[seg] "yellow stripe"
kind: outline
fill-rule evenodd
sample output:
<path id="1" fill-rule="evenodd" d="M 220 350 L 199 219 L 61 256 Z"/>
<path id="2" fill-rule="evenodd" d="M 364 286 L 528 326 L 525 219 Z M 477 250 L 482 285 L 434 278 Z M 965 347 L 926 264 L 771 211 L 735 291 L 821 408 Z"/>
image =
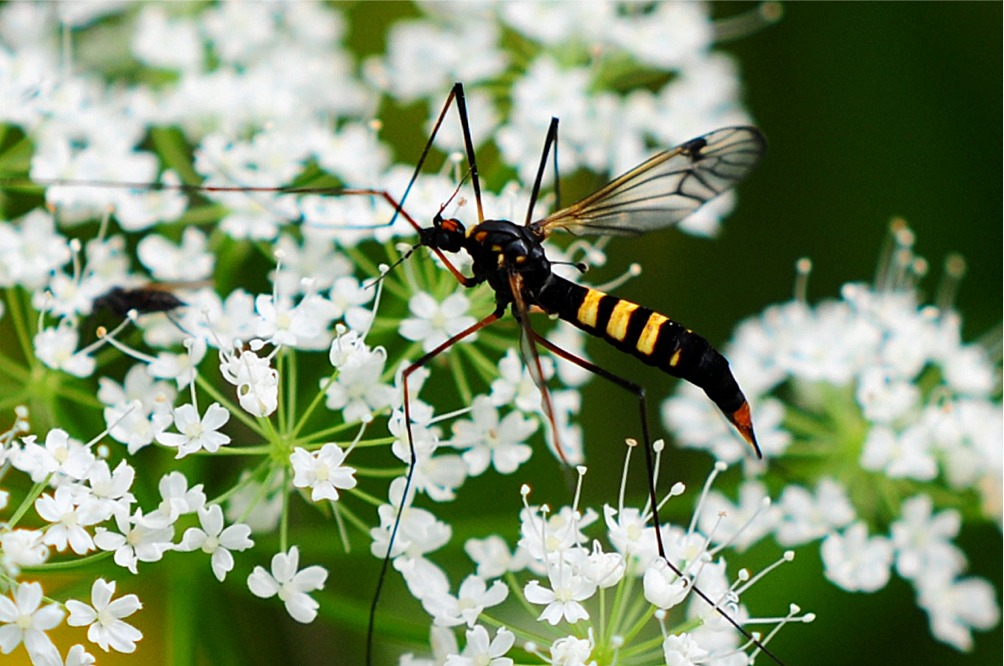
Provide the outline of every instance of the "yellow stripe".
<path id="1" fill-rule="evenodd" d="M 653 312 L 646 323 L 636 345 L 637 350 L 646 355 L 651 355 L 654 350 L 662 324 L 668 320 L 665 316 Z"/>
<path id="2" fill-rule="evenodd" d="M 673 355 L 669 361 L 669 367 L 674 367 L 678 364 L 682 350 L 678 349 Z"/>
<path id="3" fill-rule="evenodd" d="M 632 314 L 639 306 L 629 301 L 621 299 L 614 307 L 606 328 L 606 332 L 609 337 L 618 341 L 623 341 L 626 336 L 629 322 Z"/>
<path id="4" fill-rule="evenodd" d="M 604 294 L 597 290 L 589 289 L 578 310 L 577 316 L 578 321 L 584 325 L 595 329 L 597 320 L 599 302 L 603 298 Z"/>

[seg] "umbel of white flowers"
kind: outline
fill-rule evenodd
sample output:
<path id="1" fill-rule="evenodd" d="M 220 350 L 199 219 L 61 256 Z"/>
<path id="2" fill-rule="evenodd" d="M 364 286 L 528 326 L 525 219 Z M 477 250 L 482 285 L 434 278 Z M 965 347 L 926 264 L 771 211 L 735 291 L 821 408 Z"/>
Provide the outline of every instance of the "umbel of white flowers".
<path id="1" fill-rule="evenodd" d="M 740 324 L 725 353 L 743 371 L 743 384 L 757 413 L 760 442 L 768 459 L 778 461 L 785 471 L 779 503 L 747 529 L 736 546 L 744 548 L 771 534 L 787 548 L 820 540 L 826 577 L 847 591 L 876 593 L 886 586 L 893 570 L 915 587 L 918 605 L 927 612 L 933 636 L 963 651 L 972 647 L 972 629 L 989 630 L 1000 622 L 998 595 L 986 579 L 965 575 L 967 556 L 954 540 L 960 533 L 963 515 L 976 515 L 1000 525 L 1002 501 L 1002 433 L 999 358 L 986 345 L 963 343 L 952 301 L 964 268 L 960 257 L 950 257 L 933 306 L 919 303 L 917 285 L 928 266 L 912 252 L 913 232 L 899 219 L 891 225 L 890 241 L 881 257 L 875 285 L 846 284 L 839 299 L 811 305 L 804 299 L 804 284 L 797 289 L 801 296 Z M 663 405 L 663 417 L 685 446 L 706 449 L 725 461 L 739 460 L 742 452 L 695 391 L 685 386 Z M 709 501 L 736 522 L 758 510 L 772 467 L 750 466 L 736 502 L 716 493 Z M 856 494 L 864 488 L 884 498 L 880 503 Z M 938 506 L 946 497 L 966 505 Z M 891 517 L 875 507 L 893 508 Z M 810 268 L 803 262 L 803 280 Z"/>

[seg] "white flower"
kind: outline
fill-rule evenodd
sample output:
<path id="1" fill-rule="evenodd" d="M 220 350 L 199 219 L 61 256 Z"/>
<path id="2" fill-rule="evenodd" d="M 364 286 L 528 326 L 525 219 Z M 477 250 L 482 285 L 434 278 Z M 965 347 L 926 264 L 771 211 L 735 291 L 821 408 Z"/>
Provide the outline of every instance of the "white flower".
<path id="1" fill-rule="evenodd" d="M 98 527 L 94 536 L 94 542 L 101 550 L 114 551 L 113 558 L 116 564 L 125 568 L 133 573 L 137 573 L 137 562 L 154 562 L 160 560 L 165 552 L 171 550 L 174 533 L 174 527 L 160 524 L 151 525 L 146 522 L 142 513 L 139 509 L 131 516 L 124 510 L 117 510 L 114 516 L 119 533 L 112 532 L 102 527 Z"/>
<path id="2" fill-rule="evenodd" d="M 297 446 L 289 457 L 294 472 L 293 485 L 299 488 L 311 488 L 311 501 L 317 502 L 326 499 L 337 502 L 339 495 L 338 489 L 348 489 L 356 487 L 355 470 L 342 464 L 345 458 L 345 453 L 337 444 L 329 443 L 313 453 Z"/>
<path id="3" fill-rule="evenodd" d="M 45 660 L 51 659 L 53 654 L 58 661 L 59 656 L 54 645 L 45 632 L 52 630 L 61 623 L 64 613 L 57 603 L 40 608 L 44 591 L 38 582 L 16 584 L 14 588 L 13 599 L 0 595 L 0 653 L 10 654 L 22 641 L 34 663 L 54 663 Z"/>
<path id="4" fill-rule="evenodd" d="M 77 377 L 87 377 L 93 373 L 96 364 L 92 357 L 84 353 L 77 353 L 79 335 L 76 329 L 69 325 L 69 320 L 63 320 L 64 324 L 54 328 L 45 328 L 35 335 L 33 340 L 35 356 L 50 368 L 62 370 Z"/>
<path id="5" fill-rule="evenodd" d="M 477 565 L 477 575 L 485 579 L 497 578 L 508 571 L 516 571 L 523 568 L 526 552 L 521 549 L 514 555 L 502 537 L 495 535 L 491 535 L 484 539 L 471 538 L 464 543 L 464 550 Z"/>
<path id="6" fill-rule="evenodd" d="M 187 226 L 183 232 L 180 246 L 176 245 L 162 236 L 154 234 L 145 235 L 140 241 L 136 251 L 140 260 L 151 272 L 156 279 L 164 281 L 197 281 L 209 278 L 213 270 L 214 256 L 207 251 L 207 237 L 197 227 Z"/>
<path id="7" fill-rule="evenodd" d="M 937 638 L 961 650 L 970 650 L 973 643 L 970 628 L 988 630 L 996 626 L 1000 619 L 999 597 L 987 581 L 979 578 L 954 579 L 950 576 L 933 575 L 920 583 L 918 604 L 928 612 L 932 634 Z"/>
<path id="8" fill-rule="evenodd" d="M 168 352 L 159 352 L 153 362 L 148 365 L 148 372 L 152 377 L 164 379 L 173 379 L 179 389 L 186 388 L 194 379 L 197 373 L 197 367 L 204 357 L 207 350 L 206 341 L 202 338 L 195 338 L 194 343 L 190 345 L 186 353 L 177 354 Z"/>
<path id="9" fill-rule="evenodd" d="M 54 546 L 61 553 L 69 545 L 75 554 L 83 555 L 95 548 L 92 538 L 85 528 L 95 524 L 104 519 L 102 508 L 91 496 L 87 489 L 77 488 L 64 484 L 57 488 L 53 496 L 44 494 L 35 501 L 35 508 L 40 517 L 51 523 L 45 532 L 43 543 Z"/>
<path id="10" fill-rule="evenodd" d="M 175 523 L 180 516 L 198 511 L 205 505 L 206 499 L 202 484 L 197 484 L 189 489 L 187 477 L 181 472 L 175 471 L 163 475 L 158 482 L 158 490 L 161 496 L 161 500 L 156 509 L 152 512 L 147 513 L 145 519 L 148 524 L 159 524 L 170 525 Z"/>
<path id="11" fill-rule="evenodd" d="M 123 653 L 133 653 L 136 648 L 136 641 L 143 638 L 142 632 L 122 620 L 143 607 L 136 594 L 129 594 L 113 601 L 116 585 L 115 581 L 107 582 L 99 577 L 92 586 L 92 605 L 71 599 L 66 602 L 66 608 L 71 612 L 66 623 L 71 626 L 88 626 L 88 639 L 101 647 L 107 652 L 111 649 Z"/>
<path id="12" fill-rule="evenodd" d="M 274 474 L 267 480 L 259 482 L 252 478 L 250 470 L 244 470 L 239 479 L 237 490 L 228 499 L 225 511 L 227 519 L 233 522 L 244 522 L 256 533 L 266 533 L 274 531 L 279 524 L 285 503 L 286 491 L 282 475 Z"/>
<path id="13" fill-rule="evenodd" d="M 135 478 L 136 470 L 125 460 L 121 460 L 113 472 L 109 469 L 108 463 L 104 460 L 97 460 L 91 467 L 88 474 L 87 481 L 90 487 L 93 500 L 100 508 L 102 519 L 106 519 L 112 515 L 117 508 L 128 511 L 135 499 L 129 491 Z"/>
<path id="14" fill-rule="evenodd" d="M 706 534 L 711 534 L 715 543 L 728 543 L 738 552 L 742 552 L 773 531 L 777 522 L 777 512 L 770 507 L 768 490 L 762 482 L 751 480 L 743 483 L 739 491 L 739 497 L 735 506 L 721 493 L 712 491 L 701 506 L 699 519 L 701 530 Z"/>
<path id="15" fill-rule="evenodd" d="M 474 399 L 471 411 L 471 421 L 455 421 L 452 427 L 454 435 L 451 446 L 469 449 L 462 454 L 471 476 L 481 475 L 491 464 L 501 474 L 510 474 L 530 458 L 533 449 L 524 442 L 537 428 L 537 422 L 525 418 L 517 411 L 511 412 L 500 420 L 498 411 L 487 396 L 479 396 Z"/>
<path id="16" fill-rule="evenodd" d="M 435 623 L 446 626 L 454 626 L 466 624 L 468 628 L 473 628 L 482 612 L 487 608 L 501 604 L 508 596 L 508 588 L 502 581 L 495 581 L 489 589 L 485 580 L 475 575 L 470 575 L 462 582 L 456 597 L 446 593 L 426 596 L 422 598 L 423 606 L 434 619 Z"/>
<path id="17" fill-rule="evenodd" d="M 283 297 L 276 299 L 271 295 L 259 295 L 255 300 L 255 308 L 258 315 L 258 319 L 255 333 L 257 337 L 267 340 L 271 344 L 297 346 L 299 342 L 317 337 L 321 333 L 330 317 L 319 318 L 317 304 L 325 300 L 315 294 L 310 294 L 294 306 L 291 299 Z"/>
<path id="18" fill-rule="evenodd" d="M 421 341 L 423 352 L 430 352 L 448 339 L 476 323 L 475 318 L 466 314 L 470 306 L 470 302 L 466 295 L 460 292 L 453 293 L 440 303 L 427 293 L 419 292 L 409 299 L 409 309 L 413 317 L 402 320 L 399 329 L 401 336 L 409 340 Z M 473 341 L 473 334 L 464 338 L 464 342 Z"/>
<path id="19" fill-rule="evenodd" d="M 595 592 L 597 588 L 596 584 L 573 572 L 571 566 L 559 564 L 551 567 L 548 572 L 551 589 L 545 588 L 536 580 L 530 581 L 524 588 L 524 596 L 529 603 L 548 604 L 537 619 L 547 622 L 553 626 L 564 620 L 572 624 L 589 618 L 589 614 L 580 602 L 590 598 Z"/>
<path id="20" fill-rule="evenodd" d="M 877 536 L 869 538 L 866 525 L 858 521 L 841 533 L 833 533 L 825 538 L 820 549 L 827 578 L 844 589 L 851 591 L 873 592 L 885 586 L 890 577 L 893 558 L 893 546 L 887 538 Z"/>
<path id="21" fill-rule="evenodd" d="M 518 354 L 514 349 L 509 349 L 499 362 L 498 367 L 499 378 L 492 381 L 491 386 L 491 395 L 492 403 L 497 406 L 509 405 L 514 406 L 523 413 L 532 414 L 539 412 L 541 401 L 541 394 Z M 554 367 L 553 360 L 547 356 L 540 359 L 543 378 L 548 381 L 554 374 Z"/>
<path id="22" fill-rule="evenodd" d="M 809 542 L 826 536 L 832 530 L 846 526 L 855 519 L 856 513 L 848 498 L 844 487 L 832 479 L 824 478 L 818 482 L 815 495 L 800 486 L 787 485 L 782 493 L 778 506 L 781 516 L 777 526 L 776 537 L 780 545 L 791 546 Z"/>
<path id="23" fill-rule="evenodd" d="M 262 417 L 271 415 L 278 407 L 279 374 L 277 370 L 270 366 L 271 356 L 260 356 L 252 349 L 241 349 L 236 342 L 233 349 L 220 349 L 220 370 L 223 377 L 229 382 L 237 387 L 237 397 L 242 408 L 254 416 Z"/>
<path id="24" fill-rule="evenodd" d="M 450 655 L 446 660 L 444 666 L 513 666 L 514 660 L 503 656 L 512 648 L 515 642 L 515 635 L 503 626 L 499 628 L 494 639 L 490 639 L 488 632 L 483 626 L 477 625 L 466 632 L 467 644 L 461 655 Z"/>
<path id="25" fill-rule="evenodd" d="M 271 574 L 258 565 L 248 577 L 248 586 L 252 593 L 259 597 L 268 598 L 277 595 L 284 603 L 287 611 L 294 620 L 303 623 L 310 623 L 315 619 L 319 605 L 308 593 L 322 589 L 328 574 L 326 570 L 316 565 L 298 571 L 299 558 L 298 547 L 292 546 L 287 553 L 277 553 L 271 560 Z"/>
<path id="26" fill-rule="evenodd" d="M 19 528 L 2 532 L 0 536 L 0 562 L 9 576 L 16 576 L 22 567 L 40 565 L 48 559 L 49 549 L 43 541 L 44 532 L 37 530 L 31 530 Z"/>
<path id="27" fill-rule="evenodd" d="M 214 574 L 219 581 L 223 581 L 227 573 L 233 569 L 234 561 L 230 550 L 242 551 L 252 547 L 253 543 L 250 537 L 251 529 L 248 525 L 237 523 L 224 528 L 223 513 L 219 504 L 199 508 L 198 515 L 202 529 L 192 527 L 186 530 L 181 541 L 175 549 L 181 551 L 191 551 L 199 549 L 211 556 L 211 566 Z"/>
<path id="28" fill-rule="evenodd" d="M 333 383 L 323 379 L 321 384 L 325 391 L 327 408 L 334 410 L 342 410 L 344 421 L 370 421 L 376 412 L 389 406 L 394 398 L 393 389 L 381 380 L 386 361 L 386 351 L 381 347 L 372 350 L 355 335 L 351 333 L 337 337 L 332 343 L 329 354 L 332 365 L 339 371 Z"/>
<path id="29" fill-rule="evenodd" d="M 371 551 L 376 558 L 384 558 L 390 546 L 390 536 L 400 512 L 400 520 L 391 552 L 391 559 L 403 556 L 410 558 L 418 558 L 441 547 L 448 542 L 452 535 L 452 528 L 429 511 L 423 508 L 411 506 L 410 501 L 401 509 L 405 482 L 403 476 L 392 480 L 388 495 L 389 502 L 378 507 L 380 525 L 371 529 L 370 533 L 372 540 Z M 410 491 L 414 498 L 414 488 Z"/>
<path id="30" fill-rule="evenodd" d="M 55 428 L 47 433 L 44 446 L 36 445 L 36 437 L 32 435 L 23 438 L 24 448 L 14 456 L 13 463 L 15 467 L 30 474 L 33 482 L 37 483 L 46 479 L 49 475 L 58 474 L 78 481 L 84 479 L 95 459 L 91 451 L 79 441 L 73 438 L 63 429 Z"/>
<path id="31" fill-rule="evenodd" d="M 690 636 L 686 634 L 680 635 L 667 635 L 663 642 L 663 649 L 667 666 L 696 666 L 705 662 L 710 655 Z"/>
<path id="32" fill-rule="evenodd" d="M 69 649 L 65 662 L 65 666 L 93 666 L 96 662 L 94 656 L 88 653 L 82 644 L 75 644 Z"/>
<path id="33" fill-rule="evenodd" d="M 889 427 L 877 424 L 873 426 L 865 440 L 861 460 L 862 468 L 874 471 L 881 471 L 891 478 L 910 478 L 922 481 L 930 481 L 937 476 L 938 468 L 929 431 L 921 426 L 908 428 L 898 433 Z"/>
<path id="34" fill-rule="evenodd" d="M 392 446 L 392 452 L 402 461 L 409 465 L 414 462 L 412 485 L 415 492 L 424 493 L 436 501 L 447 501 L 453 499 L 456 491 L 463 483 L 467 476 L 467 466 L 459 455 L 443 454 L 435 455 L 440 446 L 437 429 L 424 427 L 419 423 L 412 423 L 410 428 L 411 444 L 409 448 L 408 433 L 404 423 L 403 411 L 396 411 L 392 416 L 389 429 L 397 438 Z"/>
<path id="35" fill-rule="evenodd" d="M 962 520 L 958 511 L 948 509 L 933 516 L 933 502 L 929 496 L 919 495 L 904 502 L 901 510 L 903 518 L 893 523 L 891 527 L 891 539 L 896 552 L 896 570 L 903 577 L 909 579 L 932 576 L 944 578 L 956 575 L 964 569 L 966 559 L 964 553 L 951 542 L 958 535 Z"/>
<path id="36" fill-rule="evenodd" d="M 220 447 L 230 442 L 230 436 L 216 431 L 226 424 L 230 417 L 229 411 L 218 403 L 213 403 L 207 410 L 204 416 L 200 419 L 194 405 L 186 404 L 176 409 L 174 414 L 175 426 L 180 433 L 161 432 L 157 437 L 157 441 L 165 446 L 178 449 L 176 459 L 201 450 L 213 453 L 218 451 Z"/>
<path id="37" fill-rule="evenodd" d="M 655 606 L 662 609 L 668 609 L 681 603 L 686 597 L 692 586 L 692 581 L 686 577 L 682 577 L 672 570 L 662 558 L 657 558 L 651 565 L 646 568 L 643 578 L 645 599 Z"/>
<path id="38" fill-rule="evenodd" d="M 566 636 L 554 641 L 550 648 L 550 663 L 554 666 L 596 666 L 596 660 L 590 660 L 594 646 L 593 638 L 578 638 L 574 636 Z"/>

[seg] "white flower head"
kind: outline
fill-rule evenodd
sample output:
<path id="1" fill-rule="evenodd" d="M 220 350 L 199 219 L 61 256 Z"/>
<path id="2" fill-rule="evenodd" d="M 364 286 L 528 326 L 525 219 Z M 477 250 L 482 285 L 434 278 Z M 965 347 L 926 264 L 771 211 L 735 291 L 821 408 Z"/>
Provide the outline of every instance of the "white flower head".
<path id="1" fill-rule="evenodd" d="M 92 586 L 92 600 L 90 605 L 73 599 L 66 601 L 66 608 L 71 612 L 66 623 L 71 626 L 88 626 L 88 639 L 106 651 L 113 650 L 123 653 L 133 653 L 136 648 L 136 642 L 143 637 L 143 633 L 123 620 L 143 607 L 136 594 L 131 594 L 112 600 L 116 587 L 115 581 L 107 582 L 99 577 Z"/>
<path id="2" fill-rule="evenodd" d="M 211 567 L 216 578 L 222 582 L 225 578 L 227 573 L 233 569 L 234 561 L 231 551 L 242 551 L 252 547 L 253 543 L 250 537 L 251 529 L 248 525 L 239 523 L 224 527 L 223 512 L 218 503 L 208 506 L 199 508 L 198 513 L 201 529 L 195 527 L 187 529 L 176 549 L 180 551 L 189 551 L 200 550 L 211 555 Z"/>
<path id="3" fill-rule="evenodd" d="M 272 559 L 270 573 L 258 565 L 249 576 L 247 583 L 252 593 L 259 597 L 266 598 L 278 595 L 285 605 L 287 611 L 295 621 L 307 624 L 313 621 L 316 617 L 319 605 L 308 593 L 323 588 L 328 574 L 326 570 L 316 564 L 299 571 L 299 554 L 297 546 L 292 546 L 287 553 L 277 553 Z"/>
<path id="4" fill-rule="evenodd" d="M 413 316 L 402 321 L 399 330 L 404 338 L 415 341 L 421 341 L 423 352 L 430 352 L 448 339 L 475 324 L 475 318 L 466 314 L 470 307 L 470 302 L 466 295 L 460 292 L 453 293 L 440 303 L 427 293 L 421 292 L 414 295 L 409 302 L 409 309 Z M 473 341 L 474 335 L 464 337 L 464 341 Z"/>
<path id="5" fill-rule="evenodd" d="M 200 419 L 194 405 L 186 404 L 176 409 L 174 420 L 178 433 L 162 432 L 157 436 L 157 441 L 162 445 L 177 449 L 177 458 L 182 458 L 189 454 L 204 450 L 212 454 L 230 442 L 230 436 L 217 431 L 227 423 L 230 417 L 229 411 L 218 403 L 212 403 Z"/>
<path id="6" fill-rule="evenodd" d="M 57 603 L 42 607 L 43 595 L 42 586 L 36 582 L 25 582 L 14 585 L 12 597 L 0 596 L 0 653 L 9 654 L 19 645 L 23 643 L 30 657 L 37 663 L 50 663 L 53 654 L 59 659 L 55 646 L 46 633 L 59 625 L 63 620 L 64 612 Z"/>
<path id="7" fill-rule="evenodd" d="M 329 443 L 313 453 L 298 446 L 289 457 L 294 472 L 293 485 L 299 488 L 311 488 L 311 501 L 317 502 L 323 500 L 337 501 L 339 497 L 339 489 L 350 489 L 356 487 L 355 470 L 351 467 L 344 465 L 345 451 L 335 443 Z"/>

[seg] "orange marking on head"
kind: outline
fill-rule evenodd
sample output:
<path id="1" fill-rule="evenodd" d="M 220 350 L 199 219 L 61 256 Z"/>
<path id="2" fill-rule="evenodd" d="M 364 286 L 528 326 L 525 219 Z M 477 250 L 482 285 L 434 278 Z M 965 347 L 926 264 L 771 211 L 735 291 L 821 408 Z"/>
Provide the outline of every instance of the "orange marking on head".
<path id="1" fill-rule="evenodd" d="M 744 402 L 739 408 L 728 417 L 731 422 L 736 428 L 742 436 L 753 448 L 756 453 L 757 457 L 762 459 L 763 455 L 757 443 L 752 423 L 750 406 L 748 402 Z"/>

